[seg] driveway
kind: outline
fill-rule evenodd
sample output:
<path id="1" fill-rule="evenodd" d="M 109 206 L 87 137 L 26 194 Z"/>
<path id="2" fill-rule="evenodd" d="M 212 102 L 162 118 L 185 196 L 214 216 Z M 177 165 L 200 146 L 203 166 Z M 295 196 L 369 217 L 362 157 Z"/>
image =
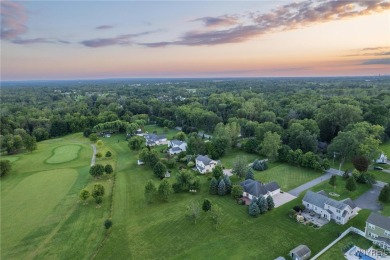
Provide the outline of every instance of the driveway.
<path id="1" fill-rule="evenodd" d="M 322 182 L 330 179 L 333 174 L 331 172 L 327 172 L 327 173 L 321 176 L 300 186 L 292 190 L 288 191 L 288 193 L 296 197 L 298 197 L 300 193 Z"/>
<path id="2" fill-rule="evenodd" d="M 364 209 L 368 209 L 374 211 L 378 211 L 382 209 L 382 207 L 377 201 L 378 197 L 383 186 L 380 183 L 379 185 L 375 184 L 370 190 L 363 194 L 355 200 L 354 201 L 357 207 Z"/>
<path id="3" fill-rule="evenodd" d="M 274 201 L 275 207 L 276 208 L 294 199 L 296 199 L 296 197 L 286 192 L 282 193 L 279 193 L 273 196 L 272 197 Z"/>

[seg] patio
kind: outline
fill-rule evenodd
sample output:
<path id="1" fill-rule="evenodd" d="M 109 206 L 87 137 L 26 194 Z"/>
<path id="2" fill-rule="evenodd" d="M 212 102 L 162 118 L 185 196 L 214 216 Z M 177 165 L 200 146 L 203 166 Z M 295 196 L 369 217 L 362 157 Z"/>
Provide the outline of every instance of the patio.
<path id="1" fill-rule="evenodd" d="M 305 219 L 305 220 L 310 222 L 313 224 L 319 226 L 317 227 L 321 227 L 326 224 L 329 223 L 329 220 L 326 219 L 321 217 L 320 215 L 312 211 L 308 210 L 305 210 L 301 212 L 301 214 Z"/>

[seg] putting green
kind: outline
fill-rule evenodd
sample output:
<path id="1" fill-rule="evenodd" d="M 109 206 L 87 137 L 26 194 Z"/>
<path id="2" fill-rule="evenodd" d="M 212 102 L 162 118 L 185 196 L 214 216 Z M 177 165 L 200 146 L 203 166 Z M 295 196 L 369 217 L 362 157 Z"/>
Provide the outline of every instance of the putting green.
<path id="1" fill-rule="evenodd" d="M 56 218 L 60 220 L 64 213 L 64 209 L 60 207 L 77 179 L 78 175 L 78 171 L 71 169 L 60 169 L 40 172 L 31 175 L 25 178 L 6 193 L 2 195 L 1 200 L 2 208 L 7 209 L 2 211 L 1 215 L 2 219 L 2 227 L 1 228 L 2 236 L 8 239 L 2 239 L 1 244 L 3 250 L 9 254 L 13 252 L 12 248 L 17 246 L 21 242 L 23 245 L 25 239 L 30 242 L 27 238 L 32 231 L 40 229 L 38 228 L 48 222 L 53 222 Z M 61 215 L 56 216 L 56 212 Z"/>
<path id="2" fill-rule="evenodd" d="M 59 146 L 52 151 L 52 156 L 46 160 L 46 163 L 52 164 L 56 164 L 68 162 L 78 158 L 79 152 L 82 146 L 74 144 L 70 144 L 70 145 Z"/>

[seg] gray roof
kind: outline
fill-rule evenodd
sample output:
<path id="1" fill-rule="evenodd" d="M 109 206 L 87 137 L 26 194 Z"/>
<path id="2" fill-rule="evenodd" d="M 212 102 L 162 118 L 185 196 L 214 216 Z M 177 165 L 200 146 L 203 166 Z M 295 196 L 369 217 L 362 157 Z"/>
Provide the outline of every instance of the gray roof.
<path id="1" fill-rule="evenodd" d="M 170 149 L 174 152 L 177 151 L 181 151 L 181 148 L 179 147 L 174 147 Z"/>
<path id="2" fill-rule="evenodd" d="M 323 190 L 322 190 L 318 192 L 317 193 L 322 195 L 328 197 L 327 193 Z"/>
<path id="3" fill-rule="evenodd" d="M 372 212 L 368 218 L 366 222 L 374 225 L 384 229 L 388 231 L 390 231 L 390 218 L 388 217 L 386 217 L 374 212 Z"/>
<path id="4" fill-rule="evenodd" d="M 275 182 L 272 182 L 268 183 L 264 185 L 267 190 L 271 192 L 276 191 L 274 190 L 280 189 L 280 186 Z"/>
<path id="5" fill-rule="evenodd" d="M 291 250 L 290 253 L 294 253 L 296 255 L 300 257 L 302 257 L 308 254 L 310 255 L 311 251 L 306 245 L 299 245 L 299 246 Z"/>
<path id="6" fill-rule="evenodd" d="M 182 145 L 181 144 L 185 143 L 185 142 L 178 140 L 172 140 L 170 141 L 173 145 L 178 146 Z"/>
<path id="7" fill-rule="evenodd" d="M 307 191 L 303 199 L 303 201 L 307 202 L 321 208 L 324 208 L 325 203 L 326 204 L 341 210 L 344 210 L 349 205 L 352 209 L 356 207 L 355 205 L 349 198 L 342 201 L 338 201 L 328 197 L 321 194 L 322 192 L 317 193 L 309 190 L 310 191 Z"/>
<path id="8" fill-rule="evenodd" d="M 240 184 L 243 188 L 244 191 L 254 196 L 259 197 L 265 195 L 269 192 L 275 191 L 276 190 L 280 188 L 278 184 L 276 182 L 272 182 L 264 185 L 261 182 L 249 179 L 240 183 Z"/>
<path id="9" fill-rule="evenodd" d="M 203 165 L 209 165 L 212 160 L 212 158 L 211 160 L 208 156 L 198 155 L 196 159 L 196 160 L 201 161 L 205 164 Z"/>
<path id="10" fill-rule="evenodd" d="M 155 142 L 162 139 L 165 139 L 166 137 L 162 135 L 151 134 L 147 134 L 146 136 L 145 134 L 145 138 L 148 140 Z"/>

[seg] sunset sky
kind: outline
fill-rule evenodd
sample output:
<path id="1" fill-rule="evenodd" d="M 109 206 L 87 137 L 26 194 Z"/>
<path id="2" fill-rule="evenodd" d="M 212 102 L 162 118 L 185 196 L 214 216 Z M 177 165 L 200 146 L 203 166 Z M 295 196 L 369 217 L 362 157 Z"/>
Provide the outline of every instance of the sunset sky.
<path id="1" fill-rule="evenodd" d="M 243 77 L 313 76 L 342 76 L 390 74 L 390 1 L 309 1 L 160 1 L 6 1 L 1 1 L 1 80 L 30 80 L 153 77 Z"/>

